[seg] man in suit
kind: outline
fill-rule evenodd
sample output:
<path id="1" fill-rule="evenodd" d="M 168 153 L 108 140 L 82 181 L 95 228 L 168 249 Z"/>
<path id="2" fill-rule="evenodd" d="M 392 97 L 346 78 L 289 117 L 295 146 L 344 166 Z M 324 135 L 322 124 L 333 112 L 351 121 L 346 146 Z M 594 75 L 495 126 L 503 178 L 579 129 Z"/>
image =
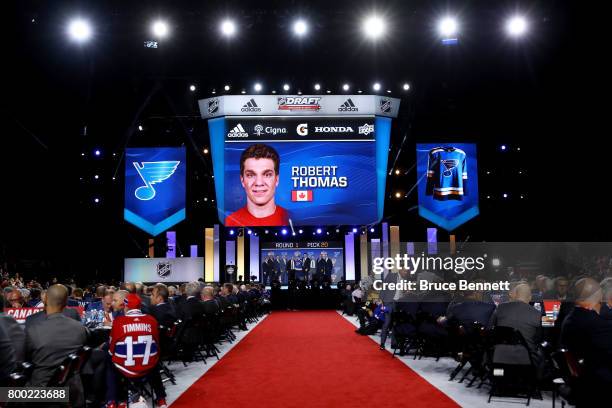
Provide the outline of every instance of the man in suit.
<path id="1" fill-rule="evenodd" d="M 181 319 L 186 321 L 194 317 L 198 317 L 204 314 L 204 307 L 199 297 L 200 290 L 200 286 L 198 282 L 188 282 L 185 287 L 185 291 L 187 296 L 184 302 L 179 305 L 178 315 Z"/>
<path id="2" fill-rule="evenodd" d="M 321 258 L 317 262 L 317 267 L 319 270 L 322 278 L 324 282 L 330 283 L 333 270 L 333 264 L 326 251 L 321 252 Z"/>
<path id="3" fill-rule="evenodd" d="M 24 331 L 13 317 L 9 316 L 4 313 L 4 297 L 0 294 L 0 326 L 4 329 L 12 343 L 14 351 L 13 353 L 15 362 L 19 363 L 24 361 L 25 349 L 24 351 L 25 343 L 25 335 Z"/>
<path id="4" fill-rule="evenodd" d="M 472 324 L 475 322 L 481 323 L 484 327 L 487 325 L 495 308 L 495 305 L 490 303 L 486 303 L 482 301 L 483 294 L 479 291 L 469 291 L 464 294 L 464 301 L 457 303 L 452 303 L 449 305 L 445 316 L 438 319 L 438 322 L 449 324 L 454 322 L 454 323 L 462 325 L 468 333 L 472 328 Z"/>
<path id="5" fill-rule="evenodd" d="M 564 276 L 560 276 L 555 278 L 553 283 L 554 287 L 553 289 L 544 293 L 543 298 L 544 299 L 559 300 L 563 301 L 567 300 L 568 294 L 569 283 L 568 279 Z"/>
<path id="6" fill-rule="evenodd" d="M 529 304 L 532 294 L 529 285 L 525 283 L 522 283 L 513 288 L 511 297 L 513 300 L 505 303 L 501 303 L 493 313 L 489 322 L 490 327 L 500 326 L 513 328 L 519 331 L 522 335 L 526 342 L 533 360 L 537 363 L 539 360 L 537 352 L 542 338 L 541 321 L 541 312 L 537 310 Z"/>
<path id="7" fill-rule="evenodd" d="M 275 266 L 274 263 L 273 253 L 269 252 L 262 266 L 264 278 L 264 283 L 268 285 L 272 283 L 271 282 L 273 278 Z"/>
<path id="8" fill-rule="evenodd" d="M 9 376 L 14 370 L 16 366 L 15 361 L 15 351 L 12 343 L 7 332 L 1 324 L 0 326 L 0 386 L 4 387 L 8 385 Z"/>
<path id="9" fill-rule="evenodd" d="M 173 326 L 174 323 L 177 319 L 176 312 L 168 300 L 169 295 L 167 286 L 161 283 L 157 283 L 152 289 L 150 313 L 157 320 L 158 324 L 168 328 Z"/>
<path id="10" fill-rule="evenodd" d="M 31 325 L 36 324 L 46 319 L 48 314 L 45 305 L 45 310 L 37 313 L 32 314 L 25 319 L 25 326 L 26 330 Z M 63 315 L 78 322 L 81 322 L 81 317 L 79 313 L 76 309 L 64 307 L 62 311 Z M 44 303 L 46 306 L 47 291 L 44 291 L 41 296 Z"/>
<path id="11" fill-rule="evenodd" d="M 303 261 L 303 266 L 304 278 L 307 283 L 310 279 L 311 261 L 311 260 L 307 253 L 304 253 L 303 256 L 304 256 Z"/>
<path id="12" fill-rule="evenodd" d="M 603 300 L 600 312 L 600 316 L 608 320 L 612 320 L 612 277 L 604 279 L 601 283 L 601 286 L 603 294 Z"/>
<path id="13" fill-rule="evenodd" d="M 68 292 L 65 286 L 58 284 L 52 286 L 47 290 L 45 305 L 47 318 L 37 323 L 26 327 L 26 360 L 31 362 L 34 366 L 28 386 L 47 386 L 55 370 L 65 360 L 68 355 L 77 351 L 86 344 L 88 337 L 88 330 L 78 322 L 67 317 L 62 313 L 67 303 Z M 79 376 L 75 376 L 70 382 L 70 398 L 73 406 L 81 406 L 83 394 Z"/>
<path id="14" fill-rule="evenodd" d="M 582 278 L 575 283 L 575 306 L 563 322 L 560 343 L 577 357 L 584 359 L 584 372 L 578 394 L 578 406 L 594 406 L 609 398 L 609 388 L 612 384 L 612 321 L 605 319 L 599 315 L 602 299 L 602 291 L 598 282 L 591 278 Z"/>
<path id="15" fill-rule="evenodd" d="M 219 310 L 219 303 L 215 300 L 214 293 L 214 288 L 211 286 L 207 286 L 202 289 L 201 294 L 201 299 L 203 303 L 204 314 L 208 316 L 215 315 Z"/>

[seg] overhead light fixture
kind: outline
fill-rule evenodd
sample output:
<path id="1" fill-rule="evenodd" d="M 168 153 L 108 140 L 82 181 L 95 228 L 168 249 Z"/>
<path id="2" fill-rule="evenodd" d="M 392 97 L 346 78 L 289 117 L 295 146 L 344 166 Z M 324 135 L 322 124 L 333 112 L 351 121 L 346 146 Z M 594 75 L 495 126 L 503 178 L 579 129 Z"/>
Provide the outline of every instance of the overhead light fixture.
<path id="1" fill-rule="evenodd" d="M 365 35 L 369 38 L 374 40 L 379 38 L 384 35 L 386 30 L 385 23 L 381 18 L 375 15 L 373 15 L 368 17 L 363 21 L 362 26 Z"/>
<path id="2" fill-rule="evenodd" d="M 72 40 L 81 43 L 85 42 L 91 38 L 92 34 L 92 28 L 90 24 L 87 20 L 80 18 L 76 18 L 71 21 L 68 25 L 68 34 Z"/>
<path id="3" fill-rule="evenodd" d="M 152 32 L 155 37 L 160 38 L 164 38 L 168 35 L 169 31 L 169 29 L 168 25 L 165 21 L 159 20 L 157 20 L 152 24 L 151 29 Z"/>

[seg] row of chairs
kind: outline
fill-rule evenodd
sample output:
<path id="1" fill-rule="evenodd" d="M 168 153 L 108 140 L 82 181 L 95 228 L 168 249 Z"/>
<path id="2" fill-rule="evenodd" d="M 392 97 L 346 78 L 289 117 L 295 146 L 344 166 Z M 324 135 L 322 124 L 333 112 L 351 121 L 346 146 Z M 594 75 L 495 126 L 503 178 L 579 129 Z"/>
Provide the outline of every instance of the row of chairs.
<path id="1" fill-rule="evenodd" d="M 581 362 L 569 351 L 564 349 L 553 351 L 548 343 L 543 343 L 538 359 L 543 361 L 534 361 L 534 357 L 521 333 L 513 328 L 500 326 L 489 329 L 477 321 L 467 326 L 452 323 L 445 327 L 438 325 L 434 316 L 427 313 L 410 314 L 403 311 L 392 312 L 393 354 L 408 355 L 420 359 L 425 356 L 439 359 L 444 356 L 454 357 L 459 362 L 448 378 L 451 382 L 464 370 L 459 382 L 467 381 L 467 386 L 471 387 L 478 381 L 477 389 L 486 384 L 490 386 L 489 403 L 493 397 L 506 397 L 525 398 L 528 406 L 534 395 L 541 400 L 540 385 L 545 385 L 553 391 L 553 408 L 557 397 L 561 398 L 563 406 L 566 402 L 571 404 L 575 403 L 576 386 L 580 373 Z M 541 379 L 543 371 L 548 374 Z"/>

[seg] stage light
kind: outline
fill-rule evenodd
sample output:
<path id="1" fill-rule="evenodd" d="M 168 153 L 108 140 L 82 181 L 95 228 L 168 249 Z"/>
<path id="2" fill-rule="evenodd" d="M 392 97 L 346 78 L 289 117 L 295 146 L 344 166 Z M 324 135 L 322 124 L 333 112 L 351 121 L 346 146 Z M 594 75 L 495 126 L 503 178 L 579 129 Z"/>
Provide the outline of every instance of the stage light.
<path id="1" fill-rule="evenodd" d="M 227 37 L 231 37 L 235 34 L 236 30 L 236 26 L 234 22 L 231 20 L 224 20 L 221 24 L 220 28 L 223 35 Z"/>
<path id="2" fill-rule="evenodd" d="M 528 28 L 527 20 L 522 16 L 516 15 L 507 20 L 506 25 L 506 30 L 509 35 L 513 37 L 519 37 L 525 34 Z"/>
<path id="3" fill-rule="evenodd" d="M 452 17 L 444 17 L 439 21 L 438 25 L 438 29 L 439 33 L 443 38 L 448 39 L 455 36 L 458 31 L 458 24 L 456 19 Z"/>
<path id="4" fill-rule="evenodd" d="M 250 230 L 247 230 L 247 234 L 250 235 L 252 234 L 252 230 L 248 229 Z"/>
<path id="5" fill-rule="evenodd" d="M 272 94 L 276 94 L 276 90 L 272 90 L 271 92 Z"/>
<path id="6" fill-rule="evenodd" d="M 94 179 L 97 180 L 99 179 L 99 175 L 95 174 L 97 175 L 94 175 Z"/>
<path id="7" fill-rule="evenodd" d="M 344 92 L 345 91 L 348 91 L 350 88 L 351 87 L 347 84 L 343 84 L 342 88 Z"/>
<path id="8" fill-rule="evenodd" d="M 403 85 L 403 89 L 404 91 L 408 91 L 410 89 L 410 85 L 408 83 L 404 83 Z"/>
<path id="9" fill-rule="evenodd" d="M 284 84 L 283 86 L 283 90 L 285 91 L 289 91 L 290 89 L 290 88 L 289 84 Z"/>
<path id="10" fill-rule="evenodd" d="M 336 233 L 339 233 L 341 231 L 338 229 L 336 229 Z"/>
<path id="11" fill-rule="evenodd" d="M 374 231 L 374 228 L 370 228 L 370 232 L 373 233 L 374 233 L 375 229 Z"/>
<path id="12" fill-rule="evenodd" d="M 91 26 L 88 21 L 78 18 L 71 21 L 68 26 L 68 33 L 71 38 L 77 42 L 82 43 L 90 39 L 92 34 L 92 30 Z"/>
<path id="13" fill-rule="evenodd" d="M 395 195 L 396 198 L 400 198 L 401 197 L 401 193 L 400 192 L 396 192 Z"/>
<path id="14" fill-rule="evenodd" d="M 506 198 L 508 197 L 508 194 L 507 193 L 503 193 L 503 197 Z"/>
<path id="15" fill-rule="evenodd" d="M 299 20 L 294 23 L 293 28 L 294 34 L 298 36 L 303 36 L 307 33 L 308 29 L 308 26 L 304 20 Z"/>
<path id="16" fill-rule="evenodd" d="M 385 30 L 385 22 L 379 17 L 374 15 L 366 18 L 363 22 L 362 27 L 365 35 L 371 39 L 375 39 L 379 38 L 384 34 Z"/>
<path id="17" fill-rule="evenodd" d="M 506 145 L 501 145 L 500 148 L 502 151 L 505 151 L 507 147 Z"/>
<path id="18" fill-rule="evenodd" d="M 327 90 L 326 93 L 329 94 L 331 93 L 331 90 Z"/>
<path id="19" fill-rule="evenodd" d="M 285 235 L 287 234 L 287 230 L 283 228 L 281 231 L 282 234 Z"/>
<path id="20" fill-rule="evenodd" d="M 381 87 L 380 82 L 379 84 L 378 82 L 373 84 L 373 90 L 376 91 L 380 91 Z"/>
<path id="21" fill-rule="evenodd" d="M 353 233 L 357 233 L 358 229 L 357 231 L 357 228 L 353 228 L 352 231 Z"/>
<path id="22" fill-rule="evenodd" d="M 167 36 L 168 35 L 169 29 L 167 23 L 161 20 L 157 20 L 152 24 L 151 29 L 153 35 L 159 38 L 163 38 Z"/>
<path id="23" fill-rule="evenodd" d="M 190 88 L 190 91 L 194 92 L 196 90 L 196 86 L 194 85 L 190 85 L 189 90 Z"/>
<path id="24" fill-rule="evenodd" d="M 389 90 L 385 91 L 389 94 L 391 93 L 391 90 Z"/>
<path id="25" fill-rule="evenodd" d="M 95 156 L 99 156 L 101 155 L 101 151 L 99 150 L 95 150 L 94 153 Z"/>
<path id="26" fill-rule="evenodd" d="M 314 85 L 314 89 L 317 91 L 319 91 L 321 88 L 320 83 L 319 85 L 318 83 Z"/>
<path id="27" fill-rule="evenodd" d="M 293 234 L 291 235 L 296 236 L 296 233 L 294 232 L 291 233 Z"/>
<path id="28" fill-rule="evenodd" d="M 99 198 L 95 198 L 94 201 L 95 203 L 99 203 L 100 201 L 100 199 Z"/>
<path id="29" fill-rule="evenodd" d="M 234 230 L 230 230 L 229 233 L 230 235 L 234 235 Z"/>
<path id="30" fill-rule="evenodd" d="M 270 232 L 267 230 L 265 230 L 264 233 L 267 234 Z"/>
<path id="31" fill-rule="evenodd" d="M 81 155 L 83 158 L 85 155 L 85 153 L 82 152 Z"/>
<path id="32" fill-rule="evenodd" d="M 492 265 L 495 267 L 499 267 L 501 264 L 501 262 L 499 258 L 493 258 L 492 261 Z"/>
<path id="33" fill-rule="evenodd" d="M 225 91 L 229 91 L 230 90 L 230 86 L 229 85 L 225 85 L 224 88 Z"/>
<path id="34" fill-rule="evenodd" d="M 302 234 L 303 232 L 303 231 L 301 228 L 298 232 L 300 233 L 298 234 Z"/>
<path id="35" fill-rule="evenodd" d="M 399 175 L 400 174 L 400 170 L 398 169 L 396 169 L 395 172 L 396 175 Z"/>
<path id="36" fill-rule="evenodd" d="M 262 85 L 259 83 L 255 83 L 254 88 L 254 89 L 256 92 L 260 92 L 262 89 Z"/>
<path id="37" fill-rule="evenodd" d="M 208 154 L 209 152 L 210 151 L 206 148 L 204 148 L 203 151 L 204 154 Z"/>
<path id="38" fill-rule="evenodd" d="M 316 232 L 317 234 L 321 234 L 322 231 L 321 228 L 317 228 Z"/>
<path id="39" fill-rule="evenodd" d="M 141 125 L 139 125 L 138 128 L 139 131 L 143 131 L 143 126 Z"/>
<path id="40" fill-rule="evenodd" d="M 241 94 L 246 94 L 246 90 L 243 89 L 241 92 Z"/>

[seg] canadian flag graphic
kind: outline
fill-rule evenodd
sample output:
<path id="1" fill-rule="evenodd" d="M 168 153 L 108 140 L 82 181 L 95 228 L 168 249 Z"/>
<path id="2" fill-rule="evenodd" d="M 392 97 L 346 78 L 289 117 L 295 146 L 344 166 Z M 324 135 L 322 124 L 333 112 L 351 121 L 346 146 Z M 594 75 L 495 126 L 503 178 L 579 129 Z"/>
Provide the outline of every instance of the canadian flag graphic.
<path id="1" fill-rule="evenodd" d="M 296 202 L 297 201 L 313 201 L 313 192 L 310 190 L 293 190 L 292 193 L 292 201 Z"/>

